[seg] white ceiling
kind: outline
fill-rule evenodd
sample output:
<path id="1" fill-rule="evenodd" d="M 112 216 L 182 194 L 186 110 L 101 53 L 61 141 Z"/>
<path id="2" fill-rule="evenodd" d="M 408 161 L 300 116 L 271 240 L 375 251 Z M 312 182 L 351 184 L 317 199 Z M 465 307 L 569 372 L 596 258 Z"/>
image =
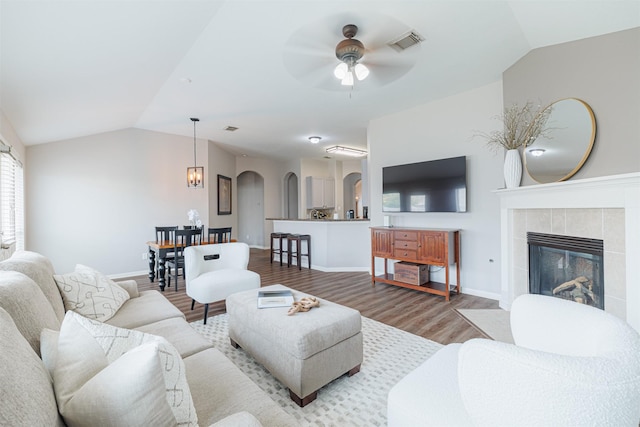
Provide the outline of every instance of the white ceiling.
<path id="1" fill-rule="evenodd" d="M 236 154 L 274 158 L 323 157 L 325 147 L 337 144 L 366 149 L 366 127 L 372 119 L 499 80 L 503 71 L 532 49 L 640 26 L 640 0 L 502 1 L 368 1 L 364 0 L 226 1 L 158 0 L 100 1 L 44 1 L 0 0 L 0 106 L 26 146 L 132 127 L 188 136 L 194 135 L 190 117 L 200 117 L 196 136 L 219 143 Z M 336 62 L 334 47 L 342 39 L 341 26 L 352 23 L 361 28 L 356 36 L 368 49 L 362 61 L 370 66 L 371 75 L 352 89 L 343 87 L 331 74 Z M 416 30 L 426 41 L 399 54 L 385 44 L 409 30 Z M 311 145 L 306 138 L 319 134 L 323 139 L 319 145 Z M 240 128 L 235 132 L 224 131 L 228 125 Z"/>

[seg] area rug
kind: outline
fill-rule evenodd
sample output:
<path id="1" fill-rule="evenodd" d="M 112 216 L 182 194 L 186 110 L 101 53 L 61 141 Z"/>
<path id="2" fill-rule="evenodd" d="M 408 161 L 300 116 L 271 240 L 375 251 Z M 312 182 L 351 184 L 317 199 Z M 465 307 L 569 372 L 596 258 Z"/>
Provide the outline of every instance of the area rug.
<path id="1" fill-rule="evenodd" d="M 494 340 L 509 343 L 514 343 L 511 331 L 509 318 L 510 312 L 500 309 L 457 309 L 457 312 L 471 324 L 483 333 Z"/>
<path id="2" fill-rule="evenodd" d="M 291 401 L 288 391 L 284 386 L 242 349 L 234 349 L 230 344 L 228 335 L 227 313 L 208 318 L 207 325 L 203 325 L 202 320 L 190 323 L 195 330 L 212 341 L 215 347 L 221 351 L 281 406 L 296 418 L 301 426 L 386 426 L 387 394 L 392 386 L 440 349 L 442 345 L 362 316 L 363 350 L 364 358 L 360 372 L 351 377 L 344 375 L 319 390 L 316 400 L 302 408 Z"/>

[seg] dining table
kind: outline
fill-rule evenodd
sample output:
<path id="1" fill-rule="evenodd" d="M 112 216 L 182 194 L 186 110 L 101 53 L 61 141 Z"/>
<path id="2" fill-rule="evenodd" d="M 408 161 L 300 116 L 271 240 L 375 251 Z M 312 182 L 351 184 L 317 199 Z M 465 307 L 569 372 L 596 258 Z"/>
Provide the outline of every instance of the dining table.
<path id="1" fill-rule="evenodd" d="M 146 243 L 148 247 L 149 271 L 148 277 L 153 284 L 156 277 L 156 261 L 157 263 L 157 273 L 160 290 L 163 293 L 166 285 L 166 277 L 165 279 L 166 270 L 165 263 L 167 255 L 175 250 L 174 242 L 170 241 L 149 241 Z M 210 242 L 205 239 L 201 239 L 203 240 L 195 245 L 220 244 L 217 242 Z M 233 242 L 237 240 L 233 239 L 230 241 Z M 179 244 L 178 247 L 182 247 Z"/>

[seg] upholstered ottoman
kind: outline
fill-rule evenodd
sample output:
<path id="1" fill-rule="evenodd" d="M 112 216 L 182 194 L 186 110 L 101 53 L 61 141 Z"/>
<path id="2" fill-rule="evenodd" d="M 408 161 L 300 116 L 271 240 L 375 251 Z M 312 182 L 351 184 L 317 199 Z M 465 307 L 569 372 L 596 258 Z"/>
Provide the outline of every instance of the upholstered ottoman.
<path id="1" fill-rule="evenodd" d="M 274 376 L 288 388 L 292 399 L 300 406 L 304 406 L 316 398 L 318 389 L 346 373 L 350 376 L 358 372 L 363 359 L 363 344 L 360 313 L 356 310 L 320 299 L 320 305 L 307 312 L 301 312 L 287 316 L 288 307 L 267 308 L 257 309 L 257 289 L 231 294 L 226 300 L 230 339 L 234 347 L 241 347 L 250 354 Z M 290 289 L 282 285 L 273 285 L 259 289 L 264 290 Z M 308 295 L 292 290 L 296 302 Z"/>

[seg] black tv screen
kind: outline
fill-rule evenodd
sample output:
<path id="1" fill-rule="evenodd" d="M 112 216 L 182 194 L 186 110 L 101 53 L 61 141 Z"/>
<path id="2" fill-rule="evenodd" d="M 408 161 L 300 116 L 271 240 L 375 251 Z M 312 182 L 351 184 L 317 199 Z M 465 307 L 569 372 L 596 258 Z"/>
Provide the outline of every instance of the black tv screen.
<path id="1" fill-rule="evenodd" d="M 456 157 L 395 166 L 383 167 L 383 212 L 466 212 L 466 156 Z"/>

